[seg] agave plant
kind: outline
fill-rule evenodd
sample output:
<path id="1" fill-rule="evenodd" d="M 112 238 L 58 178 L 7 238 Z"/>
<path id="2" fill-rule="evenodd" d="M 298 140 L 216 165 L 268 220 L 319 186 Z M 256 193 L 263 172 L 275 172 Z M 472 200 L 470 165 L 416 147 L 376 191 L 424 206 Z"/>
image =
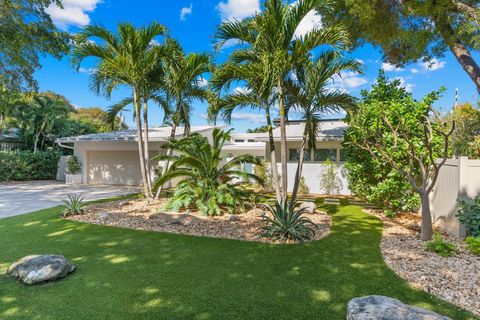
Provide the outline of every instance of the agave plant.
<path id="1" fill-rule="evenodd" d="M 275 240 L 284 242 L 289 240 L 300 241 L 310 240 L 315 234 L 317 226 L 307 217 L 303 216 L 307 209 L 298 207 L 299 203 L 295 201 L 286 201 L 280 202 L 276 201 L 273 207 L 267 204 L 264 205 L 273 217 L 265 216 L 262 218 L 266 225 L 261 228 L 262 236 L 273 238 Z"/>
<path id="2" fill-rule="evenodd" d="M 80 194 L 76 194 L 78 195 L 68 195 L 68 199 L 66 200 L 62 200 L 64 204 L 64 209 L 61 214 L 64 217 L 83 214 L 84 210 L 83 207 L 85 206 L 84 197 Z"/>

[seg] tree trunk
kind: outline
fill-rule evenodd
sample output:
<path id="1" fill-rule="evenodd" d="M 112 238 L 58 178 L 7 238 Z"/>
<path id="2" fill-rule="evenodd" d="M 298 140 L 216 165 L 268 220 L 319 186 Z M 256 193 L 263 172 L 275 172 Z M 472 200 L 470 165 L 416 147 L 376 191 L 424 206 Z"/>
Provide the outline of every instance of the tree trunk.
<path id="1" fill-rule="evenodd" d="M 279 106 L 280 126 L 280 138 L 281 152 L 282 174 L 281 178 L 282 182 L 282 192 L 283 190 L 282 199 L 283 201 L 287 201 L 288 197 L 288 177 L 287 173 L 288 167 L 287 168 L 288 154 L 286 136 L 285 110 L 284 101 L 283 88 L 283 84 L 280 78 L 278 81 Z"/>
<path id="2" fill-rule="evenodd" d="M 269 108 L 267 106 L 266 113 L 267 123 L 269 138 L 270 149 L 271 165 L 272 174 L 274 181 L 274 185 L 276 196 L 277 202 L 280 202 L 282 197 L 280 183 L 278 175 L 278 170 L 276 156 L 276 150 L 273 135 L 273 131 L 270 112 Z"/>
<path id="3" fill-rule="evenodd" d="M 448 17 L 444 17 L 433 17 L 436 26 L 441 36 L 445 42 L 449 47 L 451 51 L 464 70 L 468 75 L 474 83 L 476 87 L 478 92 L 480 92 L 480 68 L 467 48 L 463 44 L 460 40 L 455 33 L 448 20 Z"/>
<path id="4" fill-rule="evenodd" d="M 151 198 L 152 189 L 151 180 L 150 160 L 149 147 L 149 138 L 148 115 L 148 106 L 147 101 L 144 101 L 143 106 L 143 133 L 144 137 L 143 138 L 145 159 L 145 173 L 147 180 L 146 180 L 149 192 L 149 198 Z"/>
<path id="5" fill-rule="evenodd" d="M 142 133 L 141 112 L 136 88 L 134 88 L 133 92 L 135 119 L 137 128 L 136 129 L 137 141 L 139 154 L 140 168 L 142 177 L 143 187 L 144 193 L 147 198 L 150 196 L 150 192 L 149 192 L 146 174 L 145 167 L 145 157 L 143 141 Z"/>
<path id="6" fill-rule="evenodd" d="M 432 239 L 433 230 L 431 214 L 430 210 L 429 195 L 426 191 L 420 194 L 421 202 L 422 223 L 421 224 L 421 240 L 424 241 L 428 241 Z"/>
<path id="7" fill-rule="evenodd" d="M 169 141 L 173 140 L 175 138 L 177 125 L 174 122 L 172 125 L 171 132 L 170 136 Z M 169 166 L 169 160 L 165 160 L 163 165 L 165 166 L 162 169 L 162 176 L 166 174 Z M 155 200 L 159 200 L 158 199 L 160 195 L 163 190 L 164 185 L 160 185 L 158 189 L 155 196 Z M 172 153 L 172 151 L 169 147 L 167 150 L 167 155 L 171 155 Z"/>
<path id="8" fill-rule="evenodd" d="M 299 154 L 299 158 L 296 171 L 293 190 L 292 193 L 292 198 L 291 196 L 292 201 L 296 200 L 299 188 L 300 182 L 302 176 L 302 172 L 304 160 L 304 155 L 306 144 L 306 136 L 304 136 L 302 142 Z"/>

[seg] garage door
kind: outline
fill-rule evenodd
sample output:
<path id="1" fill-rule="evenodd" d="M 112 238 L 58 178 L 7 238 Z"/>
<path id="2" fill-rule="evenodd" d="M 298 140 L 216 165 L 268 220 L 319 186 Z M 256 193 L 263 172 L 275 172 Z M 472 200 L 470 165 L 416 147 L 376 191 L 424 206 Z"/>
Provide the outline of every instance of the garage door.
<path id="1" fill-rule="evenodd" d="M 140 168 L 138 151 L 88 151 L 88 162 L 87 160 L 88 168 L 87 174 L 89 184 L 125 185 L 140 185 L 142 181 Z"/>

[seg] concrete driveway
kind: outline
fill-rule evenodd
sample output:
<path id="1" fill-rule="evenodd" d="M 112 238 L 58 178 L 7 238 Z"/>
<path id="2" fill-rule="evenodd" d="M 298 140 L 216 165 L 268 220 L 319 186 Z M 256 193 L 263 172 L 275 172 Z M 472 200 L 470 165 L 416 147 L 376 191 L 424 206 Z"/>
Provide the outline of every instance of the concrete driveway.
<path id="1" fill-rule="evenodd" d="M 62 200 L 65 200 L 69 194 L 82 194 L 86 200 L 94 200 L 138 192 L 140 189 L 136 187 L 122 186 L 81 185 L 75 186 L 66 185 L 64 182 L 54 181 L 37 181 L 33 182 L 24 182 L 4 183 L 0 184 L 0 218 L 12 216 L 30 212 L 55 206 L 62 204 Z"/>

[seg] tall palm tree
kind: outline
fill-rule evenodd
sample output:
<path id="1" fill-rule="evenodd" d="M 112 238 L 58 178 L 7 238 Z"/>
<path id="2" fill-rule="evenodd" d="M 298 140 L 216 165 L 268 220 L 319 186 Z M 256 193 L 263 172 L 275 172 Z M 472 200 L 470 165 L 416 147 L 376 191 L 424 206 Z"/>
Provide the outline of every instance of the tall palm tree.
<path id="1" fill-rule="evenodd" d="M 148 159 L 146 155 L 144 144 L 144 136 L 148 139 L 148 127 L 145 128 L 145 132 L 142 131 L 142 89 L 148 84 L 148 80 L 152 73 L 157 72 L 165 53 L 161 46 L 153 45 L 155 38 L 166 34 L 166 28 L 158 23 L 153 23 L 146 27 L 136 28 L 130 23 L 120 23 L 117 28 L 117 33 L 113 33 L 103 27 L 94 25 L 86 27 L 79 35 L 72 54 L 72 63 L 78 69 L 86 58 L 92 57 L 97 59 L 96 71 L 91 75 L 91 88 L 98 94 L 104 94 L 109 97 L 112 91 L 120 86 L 127 86 L 131 88 L 136 124 L 136 130 L 141 171 L 145 196 L 150 198 L 151 194 L 148 171 Z M 99 38 L 103 43 L 94 42 L 94 38 Z"/>
<path id="2" fill-rule="evenodd" d="M 225 95 L 221 98 L 217 104 L 210 104 L 209 109 L 209 116 L 210 120 L 216 120 L 220 115 L 226 123 L 231 123 L 232 113 L 236 110 L 247 108 L 261 110 L 265 113 L 269 138 L 269 144 L 271 160 L 271 167 L 277 201 L 281 200 L 281 192 L 279 181 L 275 147 L 271 114 L 271 110 L 275 102 L 275 98 L 271 93 L 273 88 L 265 88 L 261 78 L 257 75 L 262 73 L 260 69 L 263 65 L 259 62 L 250 62 L 242 64 L 235 63 L 235 61 L 228 61 L 228 62 L 216 68 L 210 81 L 211 86 L 219 95 L 222 90 L 229 90 L 232 84 L 237 83 L 242 83 L 246 86 L 244 90 L 236 90 Z M 235 54 L 231 57 L 230 60 L 234 60 Z"/>
<path id="3" fill-rule="evenodd" d="M 167 121 L 171 124 L 170 140 L 174 139 L 176 135 L 177 127 L 183 124 L 184 130 L 183 135 L 188 135 L 190 132 L 191 122 L 192 102 L 196 100 L 201 101 L 206 101 L 209 97 L 209 92 L 208 87 L 203 80 L 203 75 L 211 70 L 211 66 L 210 57 L 206 54 L 191 53 L 186 55 L 178 42 L 172 39 L 168 39 L 167 44 L 169 52 L 169 57 L 164 64 L 164 75 L 161 87 L 164 96 L 164 100 L 169 106 L 169 112 Z M 167 158 L 164 163 L 162 175 L 166 174 L 170 162 Z M 157 190 L 155 198 L 158 198 L 164 186 L 160 185 Z M 167 155 L 171 155 L 171 150 L 167 149 Z"/>
<path id="4" fill-rule="evenodd" d="M 216 46 L 221 47 L 228 41 L 234 41 L 246 46 L 237 56 L 237 60 L 260 60 L 265 66 L 262 74 L 257 75 L 263 79 L 265 87 L 275 87 L 275 92 L 279 108 L 281 141 L 282 185 L 284 192 L 282 196 L 285 201 L 287 197 L 287 187 L 288 183 L 287 170 L 287 153 L 285 120 L 287 115 L 285 104 L 285 80 L 296 66 L 304 64 L 310 59 L 312 50 L 320 46 L 329 46 L 336 50 L 341 50 L 349 45 L 347 33 L 341 27 L 316 28 L 302 36 L 298 36 L 297 31 L 298 27 L 307 14 L 321 8 L 327 11 L 329 0 L 298 0 L 293 4 L 280 0 L 266 0 L 263 11 L 252 18 L 245 19 L 241 21 L 234 20 L 225 22 L 219 26 L 215 36 L 217 40 Z"/>
<path id="5" fill-rule="evenodd" d="M 320 126 L 322 117 L 325 113 L 332 112 L 337 112 L 341 109 L 347 109 L 352 108 L 355 104 L 355 98 L 344 92 L 330 87 L 335 76 L 340 76 L 344 72 L 354 72 L 361 73 L 361 64 L 355 59 L 342 59 L 337 52 L 331 51 L 326 51 L 313 61 L 297 68 L 296 73 L 296 81 L 290 80 L 285 82 L 287 104 L 292 108 L 301 113 L 301 117 L 305 124 L 301 146 L 299 152 L 299 156 L 292 194 L 292 200 L 296 199 L 302 175 L 305 149 L 312 150 L 316 150 L 316 140 Z"/>

